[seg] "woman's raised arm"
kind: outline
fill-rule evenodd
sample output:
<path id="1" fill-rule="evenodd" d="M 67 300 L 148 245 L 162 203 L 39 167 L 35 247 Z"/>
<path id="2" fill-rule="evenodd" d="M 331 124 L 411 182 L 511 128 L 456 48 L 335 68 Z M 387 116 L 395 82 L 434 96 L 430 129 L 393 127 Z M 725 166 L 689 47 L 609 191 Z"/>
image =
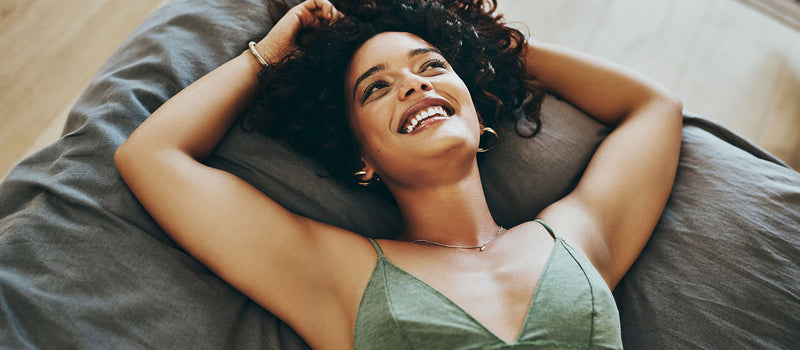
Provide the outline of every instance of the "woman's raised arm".
<path id="1" fill-rule="evenodd" d="M 602 122 L 615 128 L 599 147 L 574 191 L 539 214 L 556 225 L 585 252 L 612 289 L 627 271 L 648 240 L 665 206 L 674 181 L 680 148 L 682 124 L 682 105 L 660 86 L 644 77 L 603 60 L 552 45 L 530 42 L 526 54 L 526 69 L 540 79 L 548 90 L 564 98 L 577 107 Z"/>
<path id="2" fill-rule="evenodd" d="M 333 282 L 352 281 L 348 276 L 368 276 L 370 265 L 363 262 L 376 259 L 369 243 L 354 234 L 293 214 L 244 181 L 226 172 L 206 166 L 201 163 L 217 145 L 254 95 L 261 66 L 253 54 L 245 51 L 192 84 L 165 103 L 144 122 L 116 152 L 115 161 L 120 174 L 138 199 L 159 224 L 178 244 L 229 283 L 292 325 L 301 334 L 311 332 L 324 335 L 314 339 L 332 339 L 350 335 L 351 329 L 332 330 L 333 325 L 348 325 L 347 319 L 325 325 L 319 320 L 349 314 L 352 305 L 343 305 L 341 300 L 360 300 L 357 288 L 346 289 Z M 275 62 L 290 49 L 297 29 L 329 20 L 339 15 L 328 1 L 312 0 L 291 9 L 257 47 L 268 62 Z M 363 244 L 364 249 L 353 249 Z"/>

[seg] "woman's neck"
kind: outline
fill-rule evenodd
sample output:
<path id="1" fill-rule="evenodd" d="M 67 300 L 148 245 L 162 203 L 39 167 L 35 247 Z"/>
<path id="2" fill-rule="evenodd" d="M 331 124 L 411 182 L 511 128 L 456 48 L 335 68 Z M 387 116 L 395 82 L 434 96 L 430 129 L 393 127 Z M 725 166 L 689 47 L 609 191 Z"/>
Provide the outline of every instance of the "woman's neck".
<path id="1" fill-rule="evenodd" d="M 393 191 L 398 204 L 403 215 L 404 229 L 398 239 L 409 241 L 421 239 L 452 245 L 477 245 L 491 238 L 496 234 L 498 228 L 488 208 L 476 163 L 465 177 L 442 185 Z"/>

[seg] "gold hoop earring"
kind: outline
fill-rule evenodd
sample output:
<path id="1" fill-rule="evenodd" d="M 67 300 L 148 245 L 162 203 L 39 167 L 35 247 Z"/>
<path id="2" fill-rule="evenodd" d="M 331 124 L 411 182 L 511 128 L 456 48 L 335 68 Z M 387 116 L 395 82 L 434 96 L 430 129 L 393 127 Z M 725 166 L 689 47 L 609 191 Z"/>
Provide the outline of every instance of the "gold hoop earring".
<path id="1" fill-rule="evenodd" d="M 480 130 L 482 131 L 481 136 L 482 136 L 487 132 L 493 135 L 494 136 L 494 140 L 488 148 L 483 148 L 479 147 L 477 151 L 477 152 L 481 153 L 486 152 L 492 149 L 496 144 L 499 139 L 499 137 L 496 131 L 489 127 L 484 127 Z"/>
<path id="2" fill-rule="evenodd" d="M 358 178 L 357 184 L 366 187 L 370 187 L 376 185 L 380 182 L 380 178 L 375 174 L 371 179 L 364 181 L 360 178 L 368 174 L 366 173 L 368 172 L 361 170 L 363 171 L 358 171 L 353 174 L 353 178 L 354 177 Z"/>

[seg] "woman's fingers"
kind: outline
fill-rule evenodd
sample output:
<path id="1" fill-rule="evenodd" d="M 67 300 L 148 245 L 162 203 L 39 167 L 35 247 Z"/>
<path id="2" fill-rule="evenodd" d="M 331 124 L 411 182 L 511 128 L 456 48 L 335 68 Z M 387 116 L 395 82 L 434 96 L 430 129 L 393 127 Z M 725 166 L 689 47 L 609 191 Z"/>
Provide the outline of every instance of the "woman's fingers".
<path id="1" fill-rule="evenodd" d="M 312 26 L 318 26 L 330 23 L 332 21 L 343 16 L 329 0 L 308 0 L 292 8 L 279 20 L 265 38 L 257 44 L 257 48 L 267 60 L 271 63 L 277 62 L 293 49 L 296 47 L 296 34 L 302 28 Z"/>
<path id="2" fill-rule="evenodd" d="M 313 0 L 317 6 L 321 11 L 323 15 L 326 20 L 331 21 L 337 18 L 343 17 L 343 14 L 340 13 L 330 1 L 326 0 Z"/>
<path id="3" fill-rule="evenodd" d="M 342 17 L 342 14 L 336 9 L 334 5 L 327 0 L 308 0 L 292 8 L 286 15 L 294 15 L 299 21 L 299 27 L 317 26 L 323 24 L 330 23 L 333 19 Z"/>
<path id="4" fill-rule="evenodd" d="M 342 17 L 342 15 L 329 0 L 308 0 L 298 6 L 312 15 L 318 19 L 323 19 L 329 22 L 336 18 Z"/>

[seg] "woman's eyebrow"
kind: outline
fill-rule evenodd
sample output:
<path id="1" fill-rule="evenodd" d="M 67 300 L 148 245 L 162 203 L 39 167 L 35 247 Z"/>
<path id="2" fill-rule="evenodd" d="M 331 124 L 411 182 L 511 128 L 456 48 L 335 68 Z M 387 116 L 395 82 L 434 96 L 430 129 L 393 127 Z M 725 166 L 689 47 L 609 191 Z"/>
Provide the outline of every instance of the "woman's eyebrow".
<path id="1" fill-rule="evenodd" d="M 431 47 L 427 47 L 423 48 L 419 48 L 415 49 L 409 51 L 408 55 L 409 59 L 419 55 L 431 52 L 437 53 L 437 54 L 441 55 L 441 53 L 438 49 Z"/>
<path id="2" fill-rule="evenodd" d="M 375 74 L 381 71 L 386 69 L 386 65 L 384 64 L 379 64 L 375 66 L 374 66 L 361 75 L 357 78 L 353 87 L 353 91 L 352 95 L 355 100 L 356 94 L 356 90 L 359 85 L 362 81 Z"/>

